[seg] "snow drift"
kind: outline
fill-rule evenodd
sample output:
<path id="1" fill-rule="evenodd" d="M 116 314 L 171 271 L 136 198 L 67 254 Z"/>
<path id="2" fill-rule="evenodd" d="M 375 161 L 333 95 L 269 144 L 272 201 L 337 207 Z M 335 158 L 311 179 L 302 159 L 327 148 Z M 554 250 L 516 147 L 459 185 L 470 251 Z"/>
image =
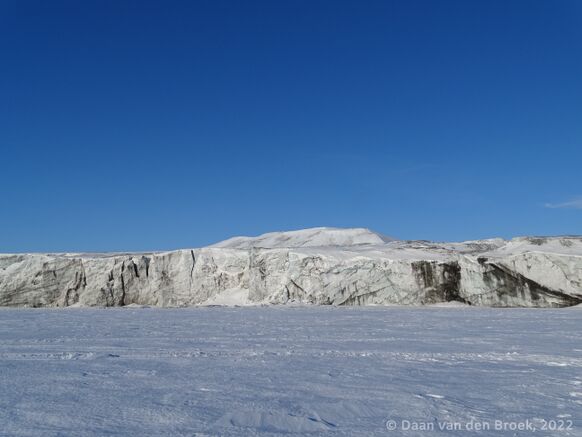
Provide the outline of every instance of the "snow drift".
<path id="1" fill-rule="evenodd" d="M 582 304 L 582 237 L 526 237 L 509 240 L 496 239 L 454 243 L 437 243 L 425 241 L 398 241 L 365 229 L 314 228 L 300 231 L 271 233 L 254 238 L 238 237 L 204 248 L 154 253 L 68 254 L 0 254 L 0 306 L 19 306 L 38 307 L 151 305 L 156 306 L 188 306 L 204 304 L 274 304 L 389 305 L 394 304 L 417 305 L 459 302 L 471 305 L 509 307 L 558 307 Z"/>

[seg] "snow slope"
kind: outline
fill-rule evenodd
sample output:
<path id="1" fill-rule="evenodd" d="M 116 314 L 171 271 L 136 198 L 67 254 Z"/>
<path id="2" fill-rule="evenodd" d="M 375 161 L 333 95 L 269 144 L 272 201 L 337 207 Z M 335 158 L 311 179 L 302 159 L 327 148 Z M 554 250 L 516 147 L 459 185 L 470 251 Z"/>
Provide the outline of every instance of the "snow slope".
<path id="1" fill-rule="evenodd" d="M 262 308 L 118 309 L 0 309 L 0 436 L 224 436 L 411 436 L 582 436 L 582 314 L 578 308 L 541 310 L 472 308 L 287 307 Z M 482 432 L 401 430 L 407 423 L 485 423 L 493 427 L 497 419 L 505 424 L 534 423 L 538 432 L 487 429 Z M 542 431 L 542 426 L 552 420 L 563 425 L 562 431 Z M 389 419 L 398 427 L 393 431 L 386 430 Z"/>
<path id="2" fill-rule="evenodd" d="M 454 243 L 439 243 L 424 241 L 397 241 L 365 229 L 316 228 L 307 230 L 267 234 L 257 237 L 238 237 L 204 248 L 153 253 L 67 254 L 0 254 L 0 306 L 122 306 L 127 305 L 176 306 L 246 304 L 421 305 L 455 301 L 482 306 L 560 307 L 582 304 L 582 237 L 524 237 L 511 240 L 494 239 Z"/>
<path id="3" fill-rule="evenodd" d="M 264 234 L 258 237 L 235 237 L 216 244 L 210 247 L 218 247 L 239 249 L 264 248 L 287 248 L 310 247 L 345 246 L 380 244 L 395 240 L 364 228 L 345 229 L 320 227 L 301 230 L 284 232 L 276 232 Z"/>

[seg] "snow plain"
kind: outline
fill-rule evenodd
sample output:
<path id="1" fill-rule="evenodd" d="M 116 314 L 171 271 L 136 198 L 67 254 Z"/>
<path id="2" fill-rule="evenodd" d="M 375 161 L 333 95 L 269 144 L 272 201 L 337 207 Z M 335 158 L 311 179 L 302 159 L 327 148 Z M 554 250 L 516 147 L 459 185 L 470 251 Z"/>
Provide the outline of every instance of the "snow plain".
<path id="1" fill-rule="evenodd" d="M 111 309 L 0 309 L 0 436 L 256 436 L 293 435 L 380 436 L 483 435 L 500 436 L 531 435 L 531 431 L 494 430 L 496 419 L 511 426 L 528 421 L 538 427 L 535 435 L 582 436 L 582 309 L 498 309 L 442 306 L 438 307 L 298 307 L 286 306 L 233 308 L 217 307 L 174 309 L 128 307 Z M 491 429 L 480 432 L 439 430 L 439 423 L 490 423 Z M 437 425 L 431 430 L 400 429 L 413 423 Z M 545 420 L 563 424 L 563 430 L 541 430 Z M 394 420 L 398 429 L 389 431 L 385 423 Z"/>

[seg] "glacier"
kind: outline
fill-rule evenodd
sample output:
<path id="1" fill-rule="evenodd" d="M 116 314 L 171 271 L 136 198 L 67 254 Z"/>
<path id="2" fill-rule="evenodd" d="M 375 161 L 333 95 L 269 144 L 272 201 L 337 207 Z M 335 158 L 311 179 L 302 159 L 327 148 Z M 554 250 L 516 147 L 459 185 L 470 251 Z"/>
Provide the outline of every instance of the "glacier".
<path id="1" fill-rule="evenodd" d="M 297 231 L 268 233 L 257 237 L 236 237 L 204 248 L 142 253 L 62 253 L 0 254 L 0 307 L 138 306 L 180 307 L 206 305 L 316 304 L 323 305 L 424 305 L 458 302 L 467 305 L 500 307 L 564 307 L 582 304 L 582 236 L 542 237 L 522 237 L 506 240 L 500 238 L 453 243 L 397 240 L 366 229 L 315 228 Z"/>

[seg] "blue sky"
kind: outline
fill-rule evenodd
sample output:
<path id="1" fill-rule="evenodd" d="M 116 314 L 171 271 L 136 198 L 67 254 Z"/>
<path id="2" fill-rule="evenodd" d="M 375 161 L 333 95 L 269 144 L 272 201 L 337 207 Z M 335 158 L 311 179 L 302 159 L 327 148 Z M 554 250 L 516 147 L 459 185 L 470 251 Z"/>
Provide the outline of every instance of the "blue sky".
<path id="1" fill-rule="evenodd" d="M 463 240 L 498 236 L 582 234 L 582 3 L 578 1 L 263 1 L 4 1 L 0 2 L 0 196 L 0 251 L 62 251 L 151 250 L 201 246 L 235 235 L 318 226 L 367 227 L 395 237 L 407 239 Z"/>

